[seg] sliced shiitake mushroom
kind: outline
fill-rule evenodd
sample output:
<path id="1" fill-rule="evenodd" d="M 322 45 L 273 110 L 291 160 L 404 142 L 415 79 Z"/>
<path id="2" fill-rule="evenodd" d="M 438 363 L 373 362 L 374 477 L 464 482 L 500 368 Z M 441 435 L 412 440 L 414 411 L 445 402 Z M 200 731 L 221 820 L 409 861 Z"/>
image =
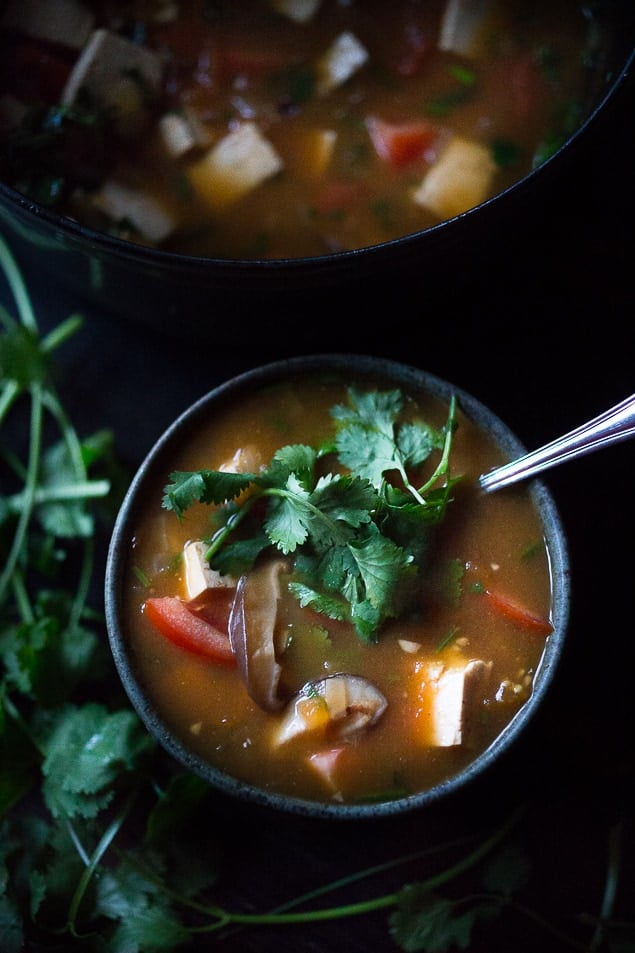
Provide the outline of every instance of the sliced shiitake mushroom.
<path id="1" fill-rule="evenodd" d="M 306 683 L 297 695 L 289 702 L 275 739 L 277 744 L 282 744 L 303 733 L 319 732 L 331 740 L 353 740 L 377 723 L 387 708 L 387 699 L 373 683 L 363 676 L 345 673 L 337 673 L 326 677 Z"/>

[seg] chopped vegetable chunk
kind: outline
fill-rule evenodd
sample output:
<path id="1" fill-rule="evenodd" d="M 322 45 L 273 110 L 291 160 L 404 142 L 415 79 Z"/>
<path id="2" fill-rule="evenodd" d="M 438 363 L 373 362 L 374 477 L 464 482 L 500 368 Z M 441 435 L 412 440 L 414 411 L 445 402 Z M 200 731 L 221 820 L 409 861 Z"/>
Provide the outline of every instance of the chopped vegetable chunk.
<path id="1" fill-rule="evenodd" d="M 488 194 L 497 168 L 488 148 L 476 142 L 455 137 L 442 153 L 413 194 L 414 202 L 435 213 L 440 219 L 449 219 L 470 209 L 484 201 Z"/>
<path id="2" fill-rule="evenodd" d="M 264 137 L 254 122 L 244 122 L 213 147 L 204 158 L 189 166 L 188 176 L 195 189 L 212 209 L 217 212 L 223 211 L 283 168 L 283 162 L 270 142 Z"/>

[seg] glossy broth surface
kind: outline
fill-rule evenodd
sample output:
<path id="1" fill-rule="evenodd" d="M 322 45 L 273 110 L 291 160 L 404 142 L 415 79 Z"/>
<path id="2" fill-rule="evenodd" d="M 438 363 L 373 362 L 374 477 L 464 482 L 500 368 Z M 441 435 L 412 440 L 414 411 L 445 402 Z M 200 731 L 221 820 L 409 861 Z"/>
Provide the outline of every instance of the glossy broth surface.
<path id="1" fill-rule="evenodd" d="M 379 801 L 423 791 L 458 772 L 503 731 L 530 695 L 548 636 L 500 613 L 483 594 L 486 588 L 526 608 L 532 615 L 549 621 L 551 606 L 551 579 L 541 524 L 529 495 L 524 490 L 487 495 L 477 491 L 476 476 L 502 461 L 499 448 L 459 410 L 451 460 L 451 475 L 462 477 L 436 536 L 427 573 L 421 576 L 413 611 L 402 619 L 389 621 L 381 630 L 376 644 L 366 644 L 350 626 L 303 608 L 283 587 L 276 624 L 282 691 L 289 700 L 309 681 L 342 671 L 365 676 L 383 693 L 389 704 L 378 724 L 342 745 L 335 767 L 327 777 L 315 768 L 315 758 L 336 746 L 327 734 L 313 733 L 278 745 L 273 739 L 284 714 L 263 711 L 248 695 L 237 669 L 205 660 L 165 639 L 148 621 L 143 612 L 144 601 L 151 596 L 183 594 L 183 569 L 180 557 L 185 542 L 210 535 L 209 507 L 197 503 L 180 521 L 160 506 L 164 487 L 172 470 L 218 469 L 240 450 L 258 454 L 266 463 L 280 446 L 297 443 L 316 445 L 332 433 L 331 407 L 347 398 L 343 382 L 317 376 L 270 387 L 225 408 L 178 449 L 145 502 L 130 543 L 126 581 L 125 631 L 138 677 L 161 717 L 192 752 L 234 777 L 267 790 L 321 802 Z M 431 665 L 453 668 L 474 658 L 491 664 L 490 679 L 474 710 L 475 729 L 464 743 L 440 745 L 431 740 L 425 674 Z M 444 425 L 448 407 L 427 393 L 409 396 L 409 411 L 437 427 Z"/>

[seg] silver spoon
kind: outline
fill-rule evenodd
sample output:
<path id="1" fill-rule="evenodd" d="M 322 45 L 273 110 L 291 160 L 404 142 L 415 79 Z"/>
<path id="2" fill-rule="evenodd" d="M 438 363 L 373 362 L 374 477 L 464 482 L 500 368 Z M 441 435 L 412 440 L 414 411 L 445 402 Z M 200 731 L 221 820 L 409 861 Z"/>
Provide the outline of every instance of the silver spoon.
<path id="1" fill-rule="evenodd" d="M 596 449 L 622 441 L 635 435 L 635 393 L 618 404 L 586 423 L 536 450 L 526 454 L 479 477 L 480 488 L 486 492 L 490 492 L 535 475 L 563 462 L 582 456 Z"/>

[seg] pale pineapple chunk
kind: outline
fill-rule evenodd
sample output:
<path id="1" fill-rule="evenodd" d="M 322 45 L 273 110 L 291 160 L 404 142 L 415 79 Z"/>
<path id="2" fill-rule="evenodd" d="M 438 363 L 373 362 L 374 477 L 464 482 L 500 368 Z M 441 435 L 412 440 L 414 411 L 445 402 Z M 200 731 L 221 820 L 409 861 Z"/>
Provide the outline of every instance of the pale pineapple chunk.
<path id="1" fill-rule="evenodd" d="M 492 33 L 495 23 L 494 14 L 496 6 L 495 0 L 448 0 L 442 19 L 438 43 L 440 49 L 453 52 L 471 58 L 479 57 L 487 51 L 488 38 Z"/>
<path id="2" fill-rule="evenodd" d="M 293 156 L 288 158 L 288 164 L 293 166 L 294 173 L 299 177 L 306 180 L 314 180 L 319 179 L 326 169 L 332 157 L 337 139 L 337 134 L 334 130 L 326 129 L 305 129 L 298 132 L 293 139 Z"/>
<path id="3" fill-rule="evenodd" d="M 321 4 L 321 0 L 269 0 L 271 6 L 278 12 L 286 16 L 295 22 L 304 23 L 312 19 Z"/>
<path id="4" fill-rule="evenodd" d="M 192 186 L 213 211 L 222 212 L 259 185 L 282 170 L 283 162 L 272 144 L 265 138 L 256 124 L 252 122 L 244 122 L 214 145 L 205 156 L 191 165 L 187 173 Z"/>
<path id="5" fill-rule="evenodd" d="M 367 62 L 369 55 L 366 49 L 354 34 L 349 31 L 345 31 L 338 35 L 322 56 L 318 60 L 316 64 L 317 78 L 316 90 L 319 96 L 323 96 L 344 83 Z"/>
<path id="6" fill-rule="evenodd" d="M 435 214 L 441 219 L 448 219 L 460 214 L 479 204 L 488 197 L 497 168 L 488 148 L 481 144 L 458 136 L 453 138 L 427 173 L 420 185 L 413 193 L 413 200 Z"/>

